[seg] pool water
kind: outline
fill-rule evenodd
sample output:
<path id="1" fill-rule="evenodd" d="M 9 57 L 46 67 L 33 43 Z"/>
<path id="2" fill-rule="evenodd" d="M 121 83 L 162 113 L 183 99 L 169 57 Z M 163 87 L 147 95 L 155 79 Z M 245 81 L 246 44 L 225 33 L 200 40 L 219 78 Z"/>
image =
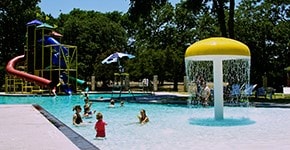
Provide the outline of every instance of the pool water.
<path id="1" fill-rule="evenodd" d="M 125 103 L 124 107 L 119 107 L 120 103 L 116 103 L 116 108 L 108 108 L 109 102 L 94 102 L 91 109 L 103 113 L 104 121 L 108 123 L 106 127 L 106 132 L 107 138 L 104 140 L 95 140 L 95 135 L 94 124 L 96 120 L 95 117 L 83 120 L 88 124 L 82 127 L 76 127 L 72 125 L 72 117 L 74 113 L 72 110 L 73 106 L 77 104 L 83 106 L 84 102 L 82 96 L 34 97 L 8 97 L 2 96 L 0 102 L 0 104 L 39 104 L 56 117 L 102 150 L 129 150 L 152 149 L 157 150 L 174 149 L 290 149 L 290 144 L 289 140 L 290 134 L 290 109 L 274 108 L 233 107 L 224 107 L 224 121 L 214 121 L 214 109 L 198 107 L 194 108 L 182 105 L 149 104 Z M 145 109 L 150 120 L 150 122 L 144 125 L 137 124 L 138 120 L 137 116 L 139 113 L 140 109 Z M 95 98 L 102 96 L 106 98 L 111 95 L 90 95 L 90 97 Z"/>

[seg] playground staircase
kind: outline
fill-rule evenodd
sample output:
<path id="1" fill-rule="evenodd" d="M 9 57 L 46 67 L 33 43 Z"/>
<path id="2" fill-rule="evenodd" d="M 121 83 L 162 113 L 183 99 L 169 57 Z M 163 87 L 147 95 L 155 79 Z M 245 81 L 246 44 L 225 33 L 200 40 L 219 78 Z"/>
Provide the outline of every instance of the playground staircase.
<path id="1" fill-rule="evenodd" d="M 26 81 L 22 79 L 11 75 L 7 75 L 5 78 L 5 91 L 6 93 L 17 94 L 41 94 L 43 93 L 48 91 L 46 90 L 42 90 L 40 86 L 34 84 L 34 83 Z"/>

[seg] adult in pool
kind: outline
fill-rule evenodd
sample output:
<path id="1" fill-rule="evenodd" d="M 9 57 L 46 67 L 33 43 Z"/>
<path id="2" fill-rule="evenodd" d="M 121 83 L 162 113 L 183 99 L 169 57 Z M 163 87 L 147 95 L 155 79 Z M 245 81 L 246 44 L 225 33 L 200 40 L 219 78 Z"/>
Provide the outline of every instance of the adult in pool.
<path id="1" fill-rule="evenodd" d="M 203 106 L 208 106 L 209 101 L 210 99 L 211 93 L 210 89 L 207 85 L 205 81 L 201 83 L 201 87 L 202 85 L 200 93 L 201 102 Z"/>

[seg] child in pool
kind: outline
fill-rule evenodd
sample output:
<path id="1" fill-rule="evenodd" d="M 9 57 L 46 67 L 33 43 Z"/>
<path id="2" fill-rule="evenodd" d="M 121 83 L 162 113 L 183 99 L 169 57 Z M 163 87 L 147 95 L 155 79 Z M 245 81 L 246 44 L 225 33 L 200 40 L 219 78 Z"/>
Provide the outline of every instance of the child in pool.
<path id="1" fill-rule="evenodd" d="M 84 110 L 84 117 L 90 117 L 88 116 L 93 114 L 93 113 L 90 108 L 91 108 L 92 104 L 93 103 L 89 101 L 88 97 L 86 97 L 84 101 L 85 101 Z"/>
<path id="2" fill-rule="evenodd" d="M 110 102 L 109 106 L 107 107 L 111 108 L 114 108 L 115 106 L 115 101 L 112 99 Z"/>
<path id="3" fill-rule="evenodd" d="M 75 107 L 74 105 L 73 111 L 75 111 L 75 114 L 73 116 L 73 125 L 77 126 L 81 124 L 82 122 L 83 124 L 82 118 L 80 114 L 80 113 L 82 109 L 80 105 L 76 105 Z"/>
<path id="4" fill-rule="evenodd" d="M 120 107 L 123 107 L 124 105 L 124 101 L 121 101 L 120 103 Z"/>
<path id="5" fill-rule="evenodd" d="M 149 122 L 149 119 L 146 114 L 146 111 L 143 109 L 140 110 L 140 115 L 137 116 L 139 120 L 140 125 L 141 124 L 144 124 L 148 122 Z"/>
<path id="6" fill-rule="evenodd" d="M 97 121 L 95 125 L 96 134 L 96 138 L 105 138 L 106 134 L 105 136 L 105 127 L 107 124 L 107 123 L 103 121 L 103 117 L 102 113 L 99 112 L 99 114 L 98 112 L 96 116 L 97 120 Z"/>

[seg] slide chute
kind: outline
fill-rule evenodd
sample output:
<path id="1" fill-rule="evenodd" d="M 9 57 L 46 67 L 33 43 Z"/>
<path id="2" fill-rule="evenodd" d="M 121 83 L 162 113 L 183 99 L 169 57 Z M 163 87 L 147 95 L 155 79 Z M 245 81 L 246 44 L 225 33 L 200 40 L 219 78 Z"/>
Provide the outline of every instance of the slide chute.
<path id="1" fill-rule="evenodd" d="M 29 74 L 29 73 L 18 70 L 17 70 L 14 68 L 17 62 L 21 61 L 25 56 L 23 55 L 19 55 L 21 56 L 18 56 L 14 58 L 9 61 L 6 67 L 6 70 L 9 74 L 17 76 L 19 78 L 21 78 L 27 81 L 36 83 L 38 85 L 47 87 L 51 88 L 52 85 L 50 84 L 52 83 L 51 80 L 46 79 L 35 75 Z"/>

